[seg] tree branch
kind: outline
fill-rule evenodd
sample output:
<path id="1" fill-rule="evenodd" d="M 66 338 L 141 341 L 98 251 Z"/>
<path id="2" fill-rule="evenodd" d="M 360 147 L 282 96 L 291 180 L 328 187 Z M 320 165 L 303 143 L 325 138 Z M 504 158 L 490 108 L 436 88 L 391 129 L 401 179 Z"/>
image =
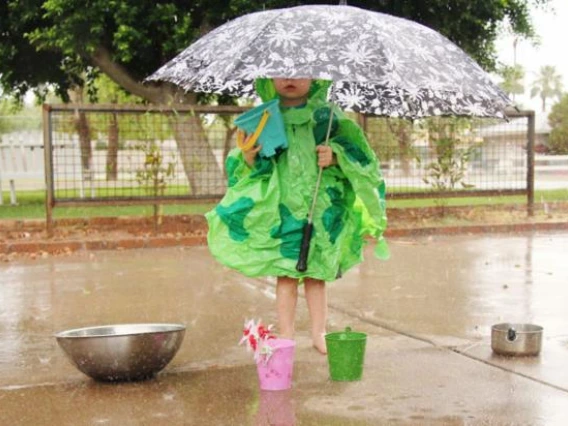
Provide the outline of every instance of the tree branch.
<path id="1" fill-rule="evenodd" d="M 180 89 L 172 85 L 164 83 L 157 86 L 143 83 L 132 78 L 132 77 L 125 68 L 113 61 L 110 54 L 106 48 L 99 46 L 96 50 L 90 57 L 91 62 L 117 84 L 130 93 L 157 104 L 186 103 L 190 104 L 195 103 L 195 95 L 185 93 Z"/>

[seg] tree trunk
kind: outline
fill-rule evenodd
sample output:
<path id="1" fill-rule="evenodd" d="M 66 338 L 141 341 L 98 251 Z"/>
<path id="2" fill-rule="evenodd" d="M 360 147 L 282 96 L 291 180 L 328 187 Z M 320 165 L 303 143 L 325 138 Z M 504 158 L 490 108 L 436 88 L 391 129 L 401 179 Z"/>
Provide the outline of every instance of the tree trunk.
<path id="1" fill-rule="evenodd" d="M 399 144 L 401 152 L 401 157 L 400 159 L 401 163 L 401 167 L 404 176 L 408 176 L 410 172 L 410 160 L 409 156 L 411 145 L 410 137 L 411 133 L 407 127 L 405 123 L 399 127 Z"/>
<path id="2" fill-rule="evenodd" d="M 399 159 L 402 171 L 405 176 L 408 176 L 410 172 L 410 164 L 411 140 L 412 129 L 411 129 L 406 121 L 399 119 L 387 119 L 387 123 L 391 132 L 396 135 L 399 147 Z"/>
<path id="3" fill-rule="evenodd" d="M 117 180 L 118 155 L 119 135 L 118 121 L 116 113 L 112 113 L 110 117 L 110 121 L 108 129 L 108 146 L 106 164 L 106 181 Z"/>
<path id="4" fill-rule="evenodd" d="M 83 178 L 86 179 L 91 179 L 91 167 L 92 153 L 90 131 L 89 124 L 85 112 L 77 112 L 75 116 L 75 125 L 79 138 L 81 163 Z"/>
<path id="5" fill-rule="evenodd" d="M 215 159 L 214 153 L 208 143 L 200 117 L 194 115 L 186 119 L 187 123 L 183 123 L 181 117 L 171 119 L 181 160 L 190 186 L 191 195 L 222 195 L 225 190 L 225 180 L 221 169 Z M 179 87 L 167 83 L 157 84 L 144 84 L 130 75 L 125 68 L 113 61 L 109 51 L 100 46 L 95 49 L 90 58 L 94 65 L 120 86 L 130 93 L 141 97 L 152 103 L 174 108 L 179 105 L 196 105 L 198 96 L 194 93 L 186 93 Z"/>
<path id="6" fill-rule="evenodd" d="M 226 188 L 225 179 L 213 152 L 209 144 L 201 121 L 199 115 L 189 115 L 172 117 L 172 124 L 177 145 L 184 169 L 186 175 L 189 183 L 191 196 L 216 196 L 223 195 Z"/>
<path id="7" fill-rule="evenodd" d="M 79 142 L 81 165 L 82 180 L 92 180 L 92 174 L 91 170 L 92 154 L 90 128 L 86 113 L 75 110 L 74 121 L 74 126 L 79 138 Z M 76 103 L 83 103 L 83 87 L 75 87 L 69 91 L 69 95 L 72 101 Z"/>

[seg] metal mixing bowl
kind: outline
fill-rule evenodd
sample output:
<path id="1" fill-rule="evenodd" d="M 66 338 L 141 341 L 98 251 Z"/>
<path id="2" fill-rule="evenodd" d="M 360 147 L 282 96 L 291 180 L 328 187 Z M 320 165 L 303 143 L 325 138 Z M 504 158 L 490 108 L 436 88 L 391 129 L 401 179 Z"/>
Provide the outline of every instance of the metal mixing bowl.
<path id="1" fill-rule="evenodd" d="M 181 345 L 185 332 L 185 326 L 178 324 L 121 324 L 113 325 L 90 327 L 62 331 L 55 334 L 56 340 L 68 358 L 80 371 L 97 380 L 107 381 L 130 380 L 138 380 L 151 377 L 164 368 L 173 358 Z"/>

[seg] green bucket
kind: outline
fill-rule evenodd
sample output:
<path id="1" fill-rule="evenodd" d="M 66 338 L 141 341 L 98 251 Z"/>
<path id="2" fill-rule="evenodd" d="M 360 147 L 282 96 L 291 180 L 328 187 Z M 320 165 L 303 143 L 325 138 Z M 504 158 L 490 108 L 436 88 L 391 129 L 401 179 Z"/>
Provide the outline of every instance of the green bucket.
<path id="1" fill-rule="evenodd" d="M 367 335 L 361 332 L 353 332 L 350 327 L 346 327 L 345 331 L 325 334 L 325 338 L 327 347 L 327 354 L 330 376 L 332 381 L 355 381 L 360 380 L 362 376 Z"/>

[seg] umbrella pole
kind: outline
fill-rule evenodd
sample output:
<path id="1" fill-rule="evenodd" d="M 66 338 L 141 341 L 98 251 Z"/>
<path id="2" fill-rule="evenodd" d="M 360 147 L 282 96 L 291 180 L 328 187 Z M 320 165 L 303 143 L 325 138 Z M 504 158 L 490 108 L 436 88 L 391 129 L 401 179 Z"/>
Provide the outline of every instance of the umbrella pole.
<path id="1" fill-rule="evenodd" d="M 312 220 L 317 200 L 317 196 L 321 182 L 323 169 L 320 165 L 311 206 L 308 215 L 308 221 L 304 227 L 300 249 L 299 258 L 295 269 L 300 272 L 305 272 L 307 269 L 307 260 L 309 252 L 311 238 L 313 231 L 313 222 Z M 330 115 L 324 144 L 325 146 L 329 145 L 329 141 L 333 119 L 333 104 L 330 102 Z"/>

